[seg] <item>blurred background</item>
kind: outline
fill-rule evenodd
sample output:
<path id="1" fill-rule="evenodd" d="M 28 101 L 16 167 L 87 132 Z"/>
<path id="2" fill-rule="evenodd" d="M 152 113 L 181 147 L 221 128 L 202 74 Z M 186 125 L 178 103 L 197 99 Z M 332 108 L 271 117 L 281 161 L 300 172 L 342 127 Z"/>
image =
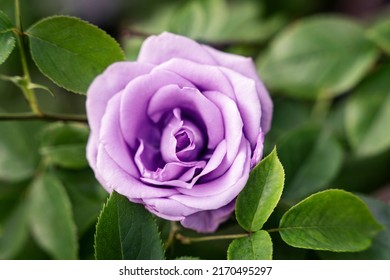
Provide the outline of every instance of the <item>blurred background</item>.
<path id="1" fill-rule="evenodd" d="M 207 43 L 213 43 L 217 47 L 225 49 L 237 41 L 249 42 L 253 49 L 248 50 L 248 46 L 233 48 L 228 50 L 256 57 L 261 52 L 273 36 L 284 27 L 306 16 L 315 14 L 332 13 L 342 14 L 353 17 L 363 24 L 367 24 L 381 17 L 386 17 L 389 13 L 389 0 L 296 0 L 292 1 L 272 0 L 227 0 L 225 10 L 219 10 L 212 3 L 218 1 L 205 1 L 211 4 L 199 4 L 203 1 L 179 0 L 61 0 L 56 1 L 44 0 L 21 1 L 21 6 L 24 28 L 27 28 L 40 19 L 53 15 L 70 15 L 79 17 L 98 26 L 106 31 L 120 42 L 129 59 L 135 59 L 140 45 L 145 36 L 166 30 L 182 34 Z M 59 94 L 55 99 L 45 95 L 39 96 L 42 106 L 49 106 L 52 111 L 61 111 L 84 112 L 83 97 L 72 95 L 63 96 L 61 90 L 53 89 Z M 13 84 L 1 83 L 0 88 L 2 95 L 2 107 L 6 107 L 8 111 L 27 110 L 21 95 L 14 94 Z M 1 69 L 4 74 L 20 73 L 17 58 L 18 53 L 13 52 L 14 59 L 9 59 Z M 0 8 L 13 19 L 14 4 L 12 0 L 0 0 Z M 47 84 L 39 74 L 36 79 L 41 83 Z"/>

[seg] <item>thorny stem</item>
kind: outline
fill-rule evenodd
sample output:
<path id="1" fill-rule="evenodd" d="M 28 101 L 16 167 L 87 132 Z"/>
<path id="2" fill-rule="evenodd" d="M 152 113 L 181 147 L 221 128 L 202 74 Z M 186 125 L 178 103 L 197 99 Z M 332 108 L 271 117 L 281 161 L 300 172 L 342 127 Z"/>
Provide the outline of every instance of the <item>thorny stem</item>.
<path id="1" fill-rule="evenodd" d="M 38 115 L 34 113 L 29 112 L 27 113 L 8 113 L 0 114 L 0 121 L 24 120 L 37 120 L 58 121 L 70 121 L 87 123 L 87 119 L 85 115 L 70 115 L 51 113 L 44 113 L 42 112 Z"/>
<path id="2" fill-rule="evenodd" d="M 314 105 L 312 112 L 312 118 L 316 121 L 323 123 L 327 117 L 330 108 L 332 103 L 332 99 L 327 92 L 324 91 L 319 94 Z"/>
<path id="3" fill-rule="evenodd" d="M 188 244 L 186 245 L 196 242 L 201 242 L 217 240 L 235 239 L 240 238 L 247 237 L 251 235 L 251 233 L 232 234 L 222 235 L 207 236 L 201 237 L 191 237 L 185 236 L 179 233 L 178 232 L 175 236 L 177 240 L 178 240 L 183 244 Z M 276 232 L 280 231 L 280 228 L 271 228 L 273 229 L 264 230 L 270 233 Z"/>
<path id="4" fill-rule="evenodd" d="M 34 90 L 28 87 L 29 84 L 31 84 L 31 80 L 28 68 L 25 49 L 23 39 L 23 35 L 24 37 L 21 21 L 19 0 L 15 0 L 15 13 L 16 29 L 13 30 L 16 36 L 17 44 L 19 49 L 22 67 L 24 80 L 25 80 L 25 85 L 19 85 L 33 113 L 38 116 L 42 116 L 42 112 L 39 109 Z"/>
<path id="5" fill-rule="evenodd" d="M 188 237 L 178 233 L 177 235 L 176 233 L 176 239 L 180 241 L 181 243 L 186 244 L 190 244 L 196 242 L 200 242 L 218 240 L 233 239 L 245 237 L 249 236 L 249 234 L 248 233 L 238 234 L 220 235 L 214 236 L 194 237 Z"/>
<path id="6" fill-rule="evenodd" d="M 176 232 L 177 232 L 179 228 L 176 223 L 177 222 L 171 222 L 171 225 L 169 235 L 165 245 L 165 249 L 169 248 L 170 246 L 173 242 L 175 238 Z"/>

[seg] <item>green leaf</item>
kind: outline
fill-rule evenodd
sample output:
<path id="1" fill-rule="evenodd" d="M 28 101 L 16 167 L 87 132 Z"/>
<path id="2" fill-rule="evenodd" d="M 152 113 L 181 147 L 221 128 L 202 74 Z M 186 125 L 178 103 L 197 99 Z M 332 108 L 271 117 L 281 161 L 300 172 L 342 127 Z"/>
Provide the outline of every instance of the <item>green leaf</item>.
<path id="1" fill-rule="evenodd" d="M 1 122 L 0 125 L 0 176 L 0 180 L 11 181 L 19 181 L 31 177 L 34 173 L 36 161 L 34 148 L 31 144 L 33 138 L 27 139 L 23 126 L 18 123 L 12 122 Z"/>
<path id="2" fill-rule="evenodd" d="M 390 205 L 380 201 L 374 198 L 364 195 L 358 195 L 364 201 L 371 211 L 374 216 L 381 224 L 385 226 L 385 229 L 378 233 L 374 239 L 372 245 L 366 250 L 358 252 L 349 253 L 345 253 L 321 252 L 320 257 L 327 259 L 344 259 L 353 260 L 357 259 L 364 260 L 390 260 Z"/>
<path id="3" fill-rule="evenodd" d="M 26 191 L 28 183 L 26 181 L 14 182 L 10 182 L 0 181 L 0 223 L 9 217 L 14 209 L 15 205 L 19 204 L 20 199 L 23 197 Z"/>
<path id="4" fill-rule="evenodd" d="M 338 173 L 342 165 L 343 157 L 343 152 L 341 146 L 333 136 L 328 131 L 315 127 L 310 126 L 297 129 L 290 132 L 279 142 L 278 146 L 279 156 L 286 173 L 286 179 L 283 198 L 294 199 L 300 199 L 310 194 L 326 187 Z"/>
<path id="5" fill-rule="evenodd" d="M 164 253 L 157 226 L 153 217 L 142 205 L 131 202 L 125 197 L 113 192 L 110 197 L 101 214 L 96 228 L 95 241 L 95 255 L 96 259 L 136 259 L 143 260 L 164 259 Z"/>
<path id="6" fill-rule="evenodd" d="M 41 133 L 41 142 L 40 153 L 48 162 L 65 168 L 74 169 L 80 169 L 88 166 L 85 149 L 88 138 L 89 132 L 88 126 L 80 123 L 64 123 L 59 122 L 49 125 L 44 128 Z"/>
<path id="7" fill-rule="evenodd" d="M 44 173 L 37 178 L 33 183 L 30 191 L 30 210 L 29 215 L 30 227 L 37 242 L 55 259 L 77 259 L 77 241 L 76 228 L 73 221 L 71 205 L 66 192 L 60 181 L 56 177 L 49 173 Z"/>
<path id="8" fill-rule="evenodd" d="M 363 82 L 350 97 L 347 104 L 345 117 L 346 129 L 348 139 L 357 155 L 363 157 L 372 156 L 380 153 L 390 148 L 390 135 L 385 127 L 389 127 L 390 119 L 390 65 L 386 65 L 374 73 Z"/>
<path id="9" fill-rule="evenodd" d="M 175 259 L 176 260 L 199 260 L 201 259 L 197 257 L 187 256 L 182 256 Z"/>
<path id="10" fill-rule="evenodd" d="M 286 94 L 297 98 L 316 99 L 320 94 L 329 97 L 335 96 L 344 92 L 355 86 L 372 66 L 378 56 L 378 51 L 373 43 L 365 39 L 364 30 L 356 23 L 346 18 L 335 16 L 315 16 L 305 19 L 284 30 L 274 39 L 266 56 L 259 59 L 261 75 L 267 86 L 275 90 L 279 90 Z"/>
<path id="11" fill-rule="evenodd" d="M 311 107 L 304 103 L 296 100 L 290 100 L 274 98 L 273 100 L 274 106 L 274 110 L 272 118 L 272 127 L 265 138 L 265 151 L 271 151 L 276 144 L 278 140 L 290 131 L 299 127 L 306 123 L 310 119 L 311 113 Z"/>
<path id="12" fill-rule="evenodd" d="M 160 33 L 164 31 L 168 31 L 186 36 L 197 40 L 209 42 L 256 42 L 263 41 L 268 38 L 284 25 L 285 20 L 281 15 L 277 15 L 267 18 L 263 18 L 264 11 L 262 3 L 250 1 L 239 1 L 235 2 L 223 0 L 192 0 L 176 5 L 164 6 L 159 9 L 157 13 L 146 20 L 132 27 L 133 29 L 142 31 L 146 33 Z"/>
<path id="13" fill-rule="evenodd" d="M 53 16 L 42 20 L 35 24 L 25 32 L 29 38 L 32 57 L 34 61 L 43 74 L 47 76 L 60 86 L 77 93 L 85 93 L 91 81 L 108 66 L 113 63 L 124 59 L 124 55 L 117 42 L 99 28 L 77 18 L 65 16 Z"/>
<path id="14" fill-rule="evenodd" d="M 27 224 L 27 205 L 23 199 L 15 208 L 5 221 L 0 226 L 0 259 L 10 259 L 14 257 L 19 251 L 22 247 L 27 239 L 28 235 Z"/>
<path id="15" fill-rule="evenodd" d="M 327 250 L 340 252 L 344 251 L 347 252 L 360 251 L 368 248 L 371 244 L 373 237 L 383 228 L 374 218 L 366 205 L 357 196 L 342 190 L 332 189 L 317 193 L 305 199 L 288 210 L 283 216 L 280 222 L 280 233 L 283 240 L 289 245 L 294 247 L 321 250 Z"/>
<path id="16" fill-rule="evenodd" d="M 238 197 L 236 204 L 236 218 L 240 225 L 247 231 L 252 232 L 260 230 L 271 214 L 276 206 L 282 194 L 284 183 L 284 172 L 283 167 L 277 156 L 276 149 L 275 149 L 265 158 L 251 171 L 249 179 L 245 187 Z"/>
<path id="17" fill-rule="evenodd" d="M 98 184 L 92 171 L 88 168 L 81 170 L 77 170 L 61 169 L 56 172 L 56 174 L 64 185 L 71 201 L 75 224 L 76 224 L 80 236 L 96 224 L 99 215 L 108 195 L 104 188 Z"/>
<path id="18" fill-rule="evenodd" d="M 390 20 L 386 19 L 381 21 L 373 26 L 373 27 L 369 29 L 367 33 L 369 38 L 373 41 L 379 46 L 388 54 L 390 54 Z"/>
<path id="19" fill-rule="evenodd" d="M 232 241 L 228 248 L 228 260 L 271 260 L 272 256 L 273 246 L 271 238 L 268 232 L 262 230 L 257 232 L 256 232 L 247 237 L 236 239 Z"/>
<path id="20" fill-rule="evenodd" d="M 10 20 L 7 15 L 0 10 L 0 47 L 1 45 L 0 52 L 0 64 L 2 64 L 8 57 L 11 53 L 15 46 L 15 38 L 13 35 L 13 31 L 12 33 L 13 26 Z"/>

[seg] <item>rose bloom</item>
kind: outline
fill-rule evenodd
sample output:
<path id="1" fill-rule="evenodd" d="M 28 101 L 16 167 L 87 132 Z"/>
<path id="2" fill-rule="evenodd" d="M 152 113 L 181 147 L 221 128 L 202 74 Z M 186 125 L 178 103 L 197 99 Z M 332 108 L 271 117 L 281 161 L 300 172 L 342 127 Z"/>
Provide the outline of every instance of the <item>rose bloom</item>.
<path id="1" fill-rule="evenodd" d="M 251 169 L 262 159 L 264 135 L 270 128 L 273 102 L 259 78 L 252 60 L 241 56 L 224 53 L 184 37 L 165 32 L 160 35 L 147 38 L 143 44 L 137 62 L 119 62 L 113 64 L 94 80 L 88 90 L 86 108 L 91 131 L 87 148 L 87 158 L 98 180 L 108 192 L 115 191 L 127 197 L 131 202 L 143 204 L 149 211 L 162 218 L 174 221 L 180 221 L 183 226 L 201 232 L 212 232 L 233 213 L 236 198 L 247 182 Z"/>

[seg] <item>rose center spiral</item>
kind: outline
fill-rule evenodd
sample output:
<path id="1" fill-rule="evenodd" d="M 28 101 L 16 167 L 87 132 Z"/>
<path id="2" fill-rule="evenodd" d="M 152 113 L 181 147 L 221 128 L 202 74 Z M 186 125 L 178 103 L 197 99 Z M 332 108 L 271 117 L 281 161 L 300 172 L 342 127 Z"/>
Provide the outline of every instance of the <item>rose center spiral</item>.
<path id="1" fill-rule="evenodd" d="M 192 134 L 190 131 L 180 130 L 174 135 L 175 137 L 177 142 L 176 147 L 176 153 L 180 152 L 181 151 L 190 145 L 193 139 L 193 134 L 191 138 L 190 135 L 188 134 Z"/>

